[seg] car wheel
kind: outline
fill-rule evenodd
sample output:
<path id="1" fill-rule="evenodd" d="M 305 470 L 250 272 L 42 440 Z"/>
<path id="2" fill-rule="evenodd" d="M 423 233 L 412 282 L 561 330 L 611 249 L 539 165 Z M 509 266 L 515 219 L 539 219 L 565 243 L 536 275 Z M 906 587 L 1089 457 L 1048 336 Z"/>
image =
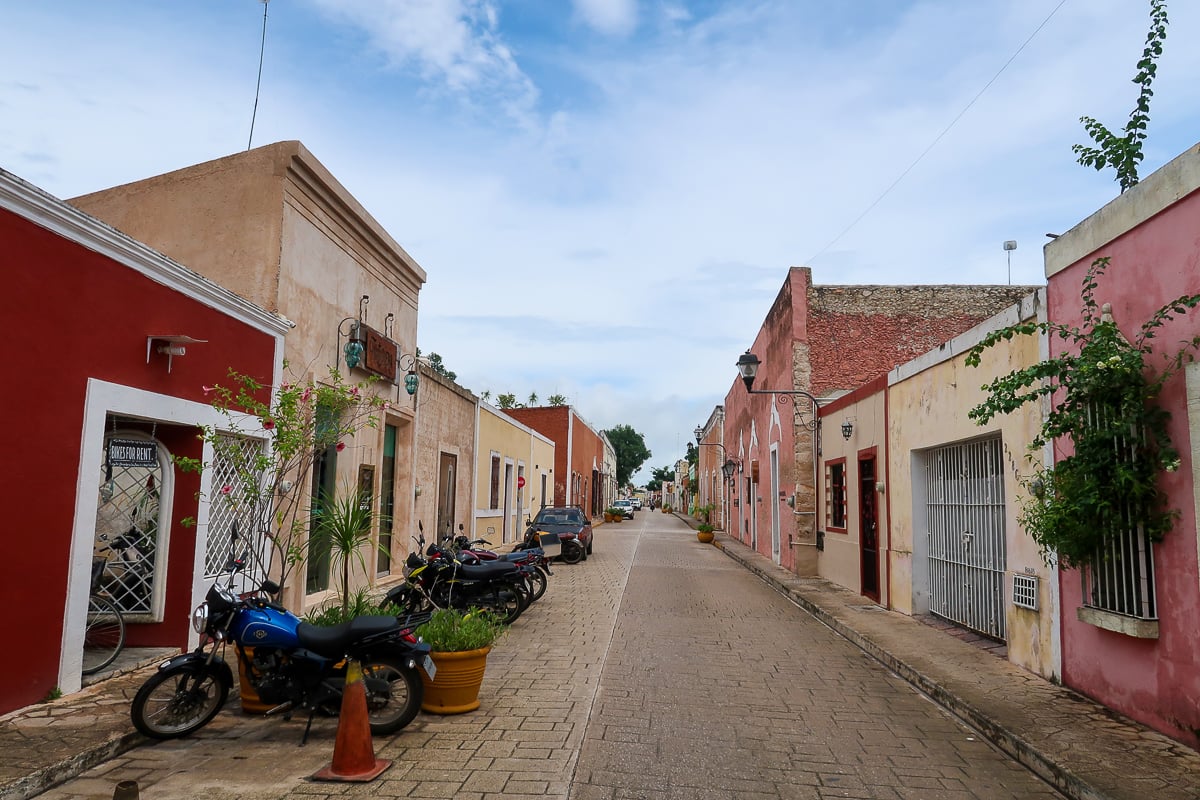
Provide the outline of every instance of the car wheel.
<path id="1" fill-rule="evenodd" d="M 586 551 L 587 555 L 591 555 L 593 551 L 593 545 L 591 541 L 589 541 L 588 546 L 587 544 Z"/>

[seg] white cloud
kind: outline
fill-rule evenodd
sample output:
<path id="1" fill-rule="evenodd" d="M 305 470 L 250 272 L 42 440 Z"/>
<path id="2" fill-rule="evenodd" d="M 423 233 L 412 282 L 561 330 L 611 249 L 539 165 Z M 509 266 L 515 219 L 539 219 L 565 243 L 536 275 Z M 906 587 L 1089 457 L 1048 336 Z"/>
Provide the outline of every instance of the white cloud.
<path id="1" fill-rule="evenodd" d="M 638 7 L 637 0 L 572 0 L 577 15 L 589 26 L 602 33 L 612 35 L 627 35 L 637 27 Z"/>
<path id="2" fill-rule="evenodd" d="M 326 16 L 357 28 L 375 50 L 383 54 L 393 68 L 401 69 L 411 63 L 416 65 L 424 78 L 432 84 L 466 96 L 489 93 L 494 100 L 501 96 L 513 119 L 522 120 L 530 113 L 537 99 L 537 90 L 521 69 L 499 31 L 499 14 L 496 3 L 491 0 L 311 0 Z"/>

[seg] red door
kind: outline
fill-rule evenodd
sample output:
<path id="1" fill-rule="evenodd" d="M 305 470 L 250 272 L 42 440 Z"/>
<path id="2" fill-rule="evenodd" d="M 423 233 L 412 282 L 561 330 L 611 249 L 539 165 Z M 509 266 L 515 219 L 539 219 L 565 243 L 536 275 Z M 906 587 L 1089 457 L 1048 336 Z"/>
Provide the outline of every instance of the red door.
<path id="1" fill-rule="evenodd" d="M 858 463 L 859 493 L 861 593 L 877 602 L 880 598 L 879 582 L 877 494 L 875 488 L 876 483 L 875 456 L 873 452 L 868 454 L 860 454 Z"/>

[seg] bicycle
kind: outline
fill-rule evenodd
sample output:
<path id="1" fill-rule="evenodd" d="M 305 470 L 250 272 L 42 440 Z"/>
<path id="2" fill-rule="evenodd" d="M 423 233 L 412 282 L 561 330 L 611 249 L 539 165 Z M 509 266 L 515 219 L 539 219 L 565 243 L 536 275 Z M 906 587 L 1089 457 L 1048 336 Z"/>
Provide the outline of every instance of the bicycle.
<path id="1" fill-rule="evenodd" d="M 106 558 L 98 557 L 93 560 L 86 629 L 84 633 L 82 675 L 95 674 L 111 664 L 122 651 L 125 640 L 125 623 L 122 613 L 112 599 L 101 593 L 102 578 L 107 562 Z"/>

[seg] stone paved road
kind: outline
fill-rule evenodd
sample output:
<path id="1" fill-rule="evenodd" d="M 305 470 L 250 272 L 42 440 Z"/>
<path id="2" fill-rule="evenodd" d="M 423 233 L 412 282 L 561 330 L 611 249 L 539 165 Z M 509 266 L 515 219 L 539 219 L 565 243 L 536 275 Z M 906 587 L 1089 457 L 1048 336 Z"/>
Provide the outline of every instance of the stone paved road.
<path id="1" fill-rule="evenodd" d="M 396 763 L 369 785 L 309 783 L 305 777 L 331 761 L 335 722 L 318 720 L 308 746 L 297 747 L 304 721 L 261 720 L 227 712 L 191 739 L 138 748 L 40 796 L 52 800 L 109 799 L 118 780 L 137 780 L 145 800 L 369 796 L 396 798 L 631 800 L 799 798 L 920 798 L 930 800 L 1016 798 L 1048 800 L 1059 796 L 857 649 L 808 616 L 713 547 L 697 543 L 693 532 L 672 515 L 641 512 L 634 521 L 598 527 L 595 554 L 581 565 L 557 567 L 547 595 L 522 616 L 490 656 L 479 711 L 456 717 L 421 716 L 406 731 L 375 743 L 376 755 Z"/>
<path id="2" fill-rule="evenodd" d="M 919 798 L 929 800 L 1060 797 L 1054 790 L 984 741 L 851 644 L 808 616 L 715 548 L 697 543 L 693 533 L 654 520 L 640 533 L 596 703 L 570 793 L 571 800 L 734 800 L 834 798 Z"/>

